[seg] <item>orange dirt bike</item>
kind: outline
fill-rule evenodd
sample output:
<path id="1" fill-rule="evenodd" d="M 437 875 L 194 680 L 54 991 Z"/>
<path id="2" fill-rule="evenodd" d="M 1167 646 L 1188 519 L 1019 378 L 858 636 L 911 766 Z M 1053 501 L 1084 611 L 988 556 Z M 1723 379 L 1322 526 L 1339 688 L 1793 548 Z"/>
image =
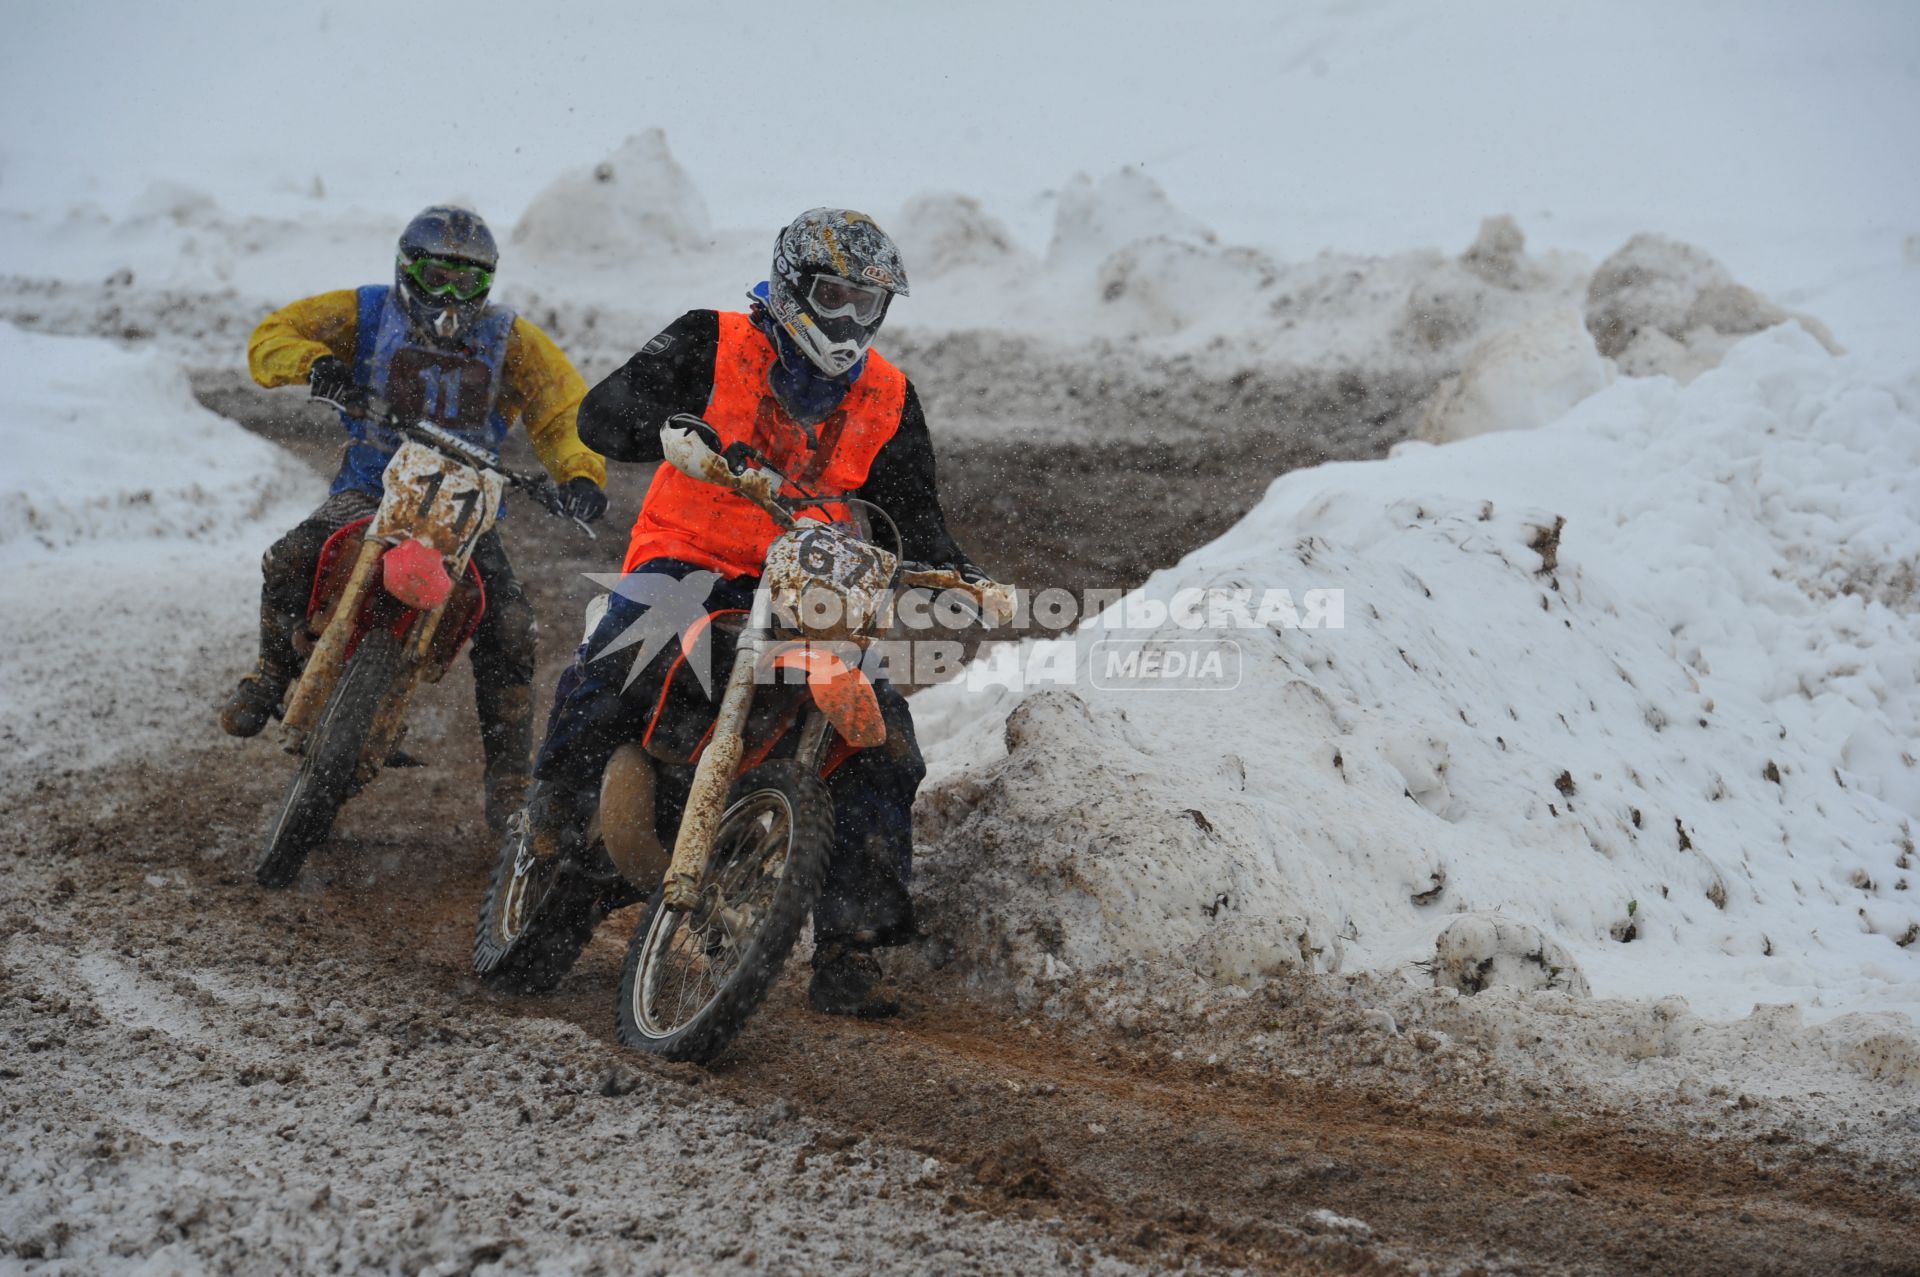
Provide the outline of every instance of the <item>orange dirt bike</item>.
<path id="1" fill-rule="evenodd" d="M 384 492 L 375 515 L 340 528 L 325 544 L 316 570 L 305 626 L 295 627 L 294 644 L 306 661 L 284 709 L 285 749 L 300 759 L 254 868 L 261 886 L 284 888 L 294 882 L 310 851 L 327 837 L 340 807 L 378 774 L 400 744 L 412 695 L 422 681 L 438 681 L 472 636 L 485 610 L 485 590 L 470 557 L 479 539 L 495 524 L 507 487 L 523 489 L 552 514 L 569 518 L 551 479 L 511 472 L 480 447 L 433 424 L 402 420 L 376 399 L 364 408 L 331 405 L 375 423 L 401 440 L 383 473 Z"/>
<path id="2" fill-rule="evenodd" d="M 769 545 L 755 608 L 708 615 L 717 667 L 727 671 L 716 711 L 705 696 L 681 696 L 670 671 L 643 740 L 622 745 L 607 765 L 585 855 L 536 858 L 523 814 L 502 845 L 475 935 L 475 969 L 491 986 L 537 992 L 553 987 L 577 959 L 597 923 L 616 907 L 647 901 L 626 957 L 617 1010 L 622 1042 L 673 1060 L 707 1061 L 724 1049 L 766 995 L 813 908 L 833 843 L 833 803 L 823 779 L 855 752 L 885 746 L 889 729 L 860 655 L 892 625 L 892 597 L 900 589 L 959 590 L 987 615 L 1011 616 L 1011 587 L 905 563 L 845 519 L 831 523 L 816 515 L 843 514 L 867 502 L 807 493 L 743 444 L 716 451 L 714 432 L 696 417 L 676 416 L 661 430 L 666 460 L 686 475 L 736 491 L 766 512 L 783 531 Z M 589 606 L 589 633 L 607 600 Z M 685 654 L 696 640 L 690 630 L 680 640 Z"/>

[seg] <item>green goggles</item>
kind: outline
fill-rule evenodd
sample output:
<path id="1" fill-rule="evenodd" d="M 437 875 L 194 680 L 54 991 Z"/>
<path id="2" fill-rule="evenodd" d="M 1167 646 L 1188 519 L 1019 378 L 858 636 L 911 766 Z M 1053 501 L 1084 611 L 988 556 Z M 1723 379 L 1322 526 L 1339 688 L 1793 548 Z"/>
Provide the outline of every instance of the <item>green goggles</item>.
<path id="1" fill-rule="evenodd" d="M 488 292 L 494 273 L 474 264 L 431 257 L 423 257 L 403 265 L 403 270 L 423 292 L 436 297 L 451 297 L 464 301 Z"/>

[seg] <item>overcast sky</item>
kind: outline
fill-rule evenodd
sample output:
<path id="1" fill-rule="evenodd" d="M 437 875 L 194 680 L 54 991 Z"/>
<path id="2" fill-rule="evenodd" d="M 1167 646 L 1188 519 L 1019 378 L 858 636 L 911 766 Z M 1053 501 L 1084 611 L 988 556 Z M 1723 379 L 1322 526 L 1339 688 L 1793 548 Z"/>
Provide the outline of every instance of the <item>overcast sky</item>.
<path id="1" fill-rule="evenodd" d="M 1045 233 L 1043 193 L 1074 173 L 1141 164 L 1187 209 L 1228 236 L 1300 253 L 1330 244 L 1383 250 L 1429 239 L 1463 243 L 1484 213 L 1513 211 L 1537 234 L 1579 241 L 1584 223 L 1622 218 L 1698 233 L 1789 198 L 1809 217 L 1920 225 L 1920 4 L 1424 4 L 1409 0 L 1310 4 L 1016 3 L 815 5 L 738 0 L 717 4 L 333 1 L 302 8 L 218 0 L 206 3 L 12 4 L 0 67 L 0 208 L 52 208 L 86 197 L 115 209 L 155 177 L 205 188 L 225 202 L 264 208 L 319 175 L 337 205 L 407 209 L 458 194 L 508 223 L 556 172 L 595 161 L 632 132 L 659 125 L 723 225 L 770 224 L 823 201 L 887 210 L 924 189 L 977 193 L 1025 234 Z M 1671 105 L 1615 125 L 1621 94 Z M 1785 68 L 1824 87 L 1816 97 L 1778 91 Z M 1391 164 L 1371 158 L 1370 140 L 1394 133 Z"/>

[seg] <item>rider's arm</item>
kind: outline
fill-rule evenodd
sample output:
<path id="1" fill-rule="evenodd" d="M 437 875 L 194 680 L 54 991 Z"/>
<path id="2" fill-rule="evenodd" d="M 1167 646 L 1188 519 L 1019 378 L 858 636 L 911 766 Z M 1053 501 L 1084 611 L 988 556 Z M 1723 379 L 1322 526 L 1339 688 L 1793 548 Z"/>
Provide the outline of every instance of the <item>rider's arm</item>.
<path id="1" fill-rule="evenodd" d="M 689 311 L 651 340 L 625 364 L 588 392 L 579 412 L 579 434 L 588 446 L 618 462 L 656 462 L 664 459 L 658 431 L 668 418 L 677 413 L 704 414 L 711 397 L 720 323 L 714 310 Z"/>
<path id="2" fill-rule="evenodd" d="M 524 318 L 516 318 L 507 343 L 504 391 L 499 408 L 508 421 L 518 416 L 526 429 L 535 454 L 557 483 L 564 484 L 577 477 L 589 477 L 595 484 L 605 486 L 605 460 L 581 441 L 575 419 L 587 388 L 584 380 L 562 351 L 540 328 Z"/>
<path id="3" fill-rule="evenodd" d="M 966 563 L 966 557 L 950 535 L 938 501 L 933 444 L 917 394 L 909 382 L 899 427 L 875 457 L 865 482 L 855 495 L 881 507 L 898 523 L 906 559 L 941 566 Z"/>
<path id="4" fill-rule="evenodd" d="M 330 355 L 349 363 L 353 357 L 356 337 L 358 304 L 356 291 L 349 289 L 325 293 L 297 301 L 270 314 L 254 330 L 248 342 L 249 369 L 256 383 L 269 388 L 305 383 L 314 360 Z"/>

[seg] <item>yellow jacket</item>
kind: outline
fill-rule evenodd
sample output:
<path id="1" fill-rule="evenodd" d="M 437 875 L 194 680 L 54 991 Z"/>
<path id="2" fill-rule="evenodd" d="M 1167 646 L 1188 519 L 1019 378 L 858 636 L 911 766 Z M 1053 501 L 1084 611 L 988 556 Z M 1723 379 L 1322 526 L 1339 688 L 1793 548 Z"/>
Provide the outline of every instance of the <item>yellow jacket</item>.
<path id="1" fill-rule="evenodd" d="M 604 487 L 606 475 L 604 458 L 580 441 L 575 418 L 588 386 L 566 356 L 543 331 L 523 317 L 516 317 L 507 344 L 499 412 L 509 423 L 518 417 L 525 427 L 536 455 L 558 484 L 583 475 Z M 254 330 L 248 342 L 249 369 L 256 383 L 269 388 L 305 383 L 313 361 L 329 354 L 351 365 L 356 345 L 358 305 L 355 289 L 327 292 L 295 302 L 270 314 Z"/>

